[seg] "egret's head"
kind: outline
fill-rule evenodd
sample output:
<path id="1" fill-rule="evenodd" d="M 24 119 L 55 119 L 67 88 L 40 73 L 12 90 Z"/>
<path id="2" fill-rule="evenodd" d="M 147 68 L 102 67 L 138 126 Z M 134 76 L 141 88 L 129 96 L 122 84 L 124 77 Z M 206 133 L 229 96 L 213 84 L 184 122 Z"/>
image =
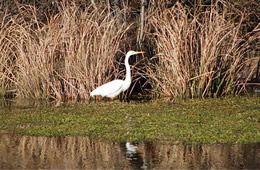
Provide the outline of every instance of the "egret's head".
<path id="1" fill-rule="evenodd" d="M 133 50 L 129 51 L 128 52 L 126 55 L 126 56 L 130 57 L 129 56 L 137 54 L 141 54 L 145 52 L 141 51 L 131 51 Z"/>

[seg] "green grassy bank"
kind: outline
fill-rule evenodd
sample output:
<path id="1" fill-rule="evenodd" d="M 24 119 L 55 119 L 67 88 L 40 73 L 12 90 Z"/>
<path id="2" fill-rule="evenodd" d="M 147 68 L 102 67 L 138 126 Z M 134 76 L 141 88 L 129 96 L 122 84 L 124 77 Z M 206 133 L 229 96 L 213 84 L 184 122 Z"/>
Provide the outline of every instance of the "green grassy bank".
<path id="1" fill-rule="evenodd" d="M 193 100 L 189 100 L 172 103 L 156 100 L 145 103 L 121 103 L 117 101 L 86 104 L 78 104 L 68 107 L 61 107 L 57 108 L 53 107 L 18 109 L 6 109 L 2 108 L 0 111 L 0 128 L 2 132 L 12 132 L 25 135 L 56 136 L 87 136 L 103 140 L 124 141 L 153 141 L 192 144 L 233 143 L 256 143 L 260 142 L 260 98 L 254 97 L 231 97 L 227 98 L 209 99 L 203 100 L 197 99 Z"/>

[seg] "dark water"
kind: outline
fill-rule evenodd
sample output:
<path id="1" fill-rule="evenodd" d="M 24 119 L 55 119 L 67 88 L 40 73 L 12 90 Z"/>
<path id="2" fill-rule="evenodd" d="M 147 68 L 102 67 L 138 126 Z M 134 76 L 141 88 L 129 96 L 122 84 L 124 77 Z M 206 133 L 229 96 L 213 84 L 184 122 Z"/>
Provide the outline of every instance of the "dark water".
<path id="1" fill-rule="evenodd" d="M 141 143 L 137 144 L 125 143 L 116 143 L 91 140 L 87 137 L 43 137 L 21 136 L 6 134 L 0 134 L 0 169 L 46 169 L 73 169 L 77 168 L 92 169 L 152 169 L 150 168 L 159 169 L 256 169 L 260 167 L 260 144 L 238 145 L 225 145 L 221 144 L 213 145 L 191 146 L 163 144 L 149 143 Z"/>

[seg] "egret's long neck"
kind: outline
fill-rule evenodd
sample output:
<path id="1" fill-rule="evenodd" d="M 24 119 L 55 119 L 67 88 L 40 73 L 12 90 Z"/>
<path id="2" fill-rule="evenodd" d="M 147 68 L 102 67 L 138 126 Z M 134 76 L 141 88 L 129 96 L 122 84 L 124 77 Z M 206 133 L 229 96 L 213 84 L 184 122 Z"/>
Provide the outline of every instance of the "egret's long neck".
<path id="1" fill-rule="evenodd" d="M 131 72 L 129 64 L 129 60 L 128 62 L 130 56 L 128 54 L 125 59 L 126 75 L 125 81 L 126 80 L 127 81 L 131 81 Z"/>

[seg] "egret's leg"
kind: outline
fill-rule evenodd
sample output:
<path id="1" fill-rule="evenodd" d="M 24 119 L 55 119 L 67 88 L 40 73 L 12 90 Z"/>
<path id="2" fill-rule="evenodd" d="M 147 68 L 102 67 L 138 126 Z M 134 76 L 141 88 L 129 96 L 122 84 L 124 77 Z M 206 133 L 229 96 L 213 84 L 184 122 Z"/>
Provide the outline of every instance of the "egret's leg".
<path id="1" fill-rule="evenodd" d="M 129 103 L 130 101 L 129 95 L 130 96 L 129 92 L 128 90 L 125 97 L 125 101 Z"/>
<path id="2" fill-rule="evenodd" d="M 122 92 L 121 95 L 121 99 L 120 100 L 121 102 L 125 102 L 125 92 Z"/>
<path id="3" fill-rule="evenodd" d="M 129 95 L 129 90 L 127 90 L 124 94 L 124 101 L 129 103 L 130 102 Z"/>
<path id="4" fill-rule="evenodd" d="M 123 101 L 123 93 L 120 93 L 119 96 L 120 103 L 121 102 Z"/>

